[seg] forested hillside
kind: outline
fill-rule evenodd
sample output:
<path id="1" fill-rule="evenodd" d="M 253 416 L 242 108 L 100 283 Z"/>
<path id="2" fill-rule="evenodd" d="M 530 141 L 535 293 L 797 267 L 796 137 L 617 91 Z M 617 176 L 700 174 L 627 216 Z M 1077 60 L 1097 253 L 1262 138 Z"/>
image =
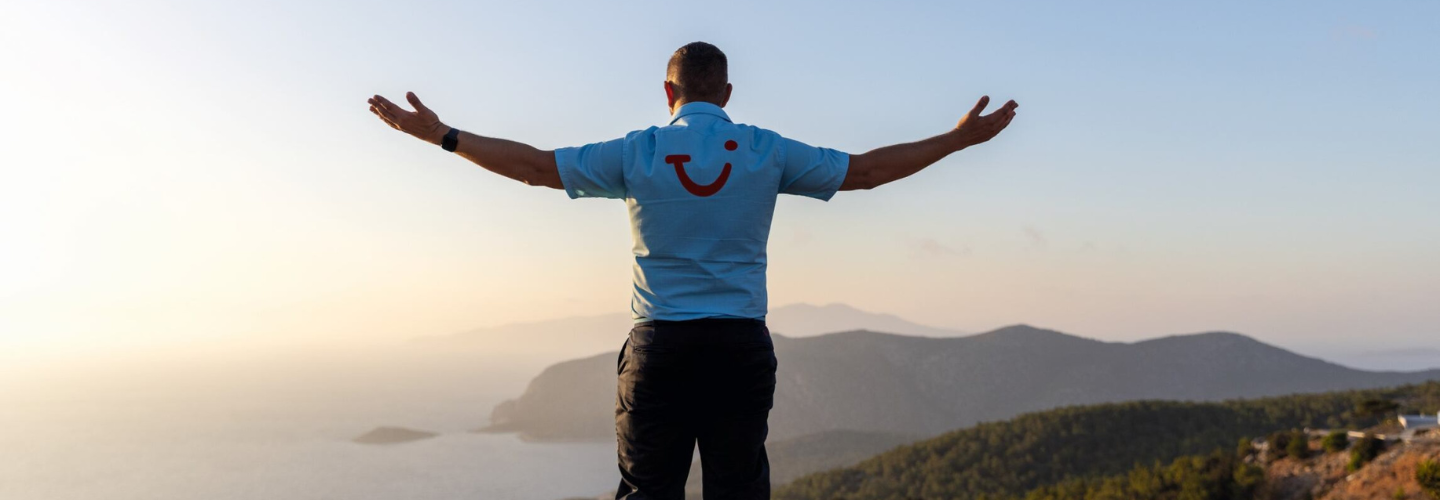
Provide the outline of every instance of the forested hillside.
<path id="1" fill-rule="evenodd" d="M 1394 401 L 1402 411 L 1435 411 L 1440 408 L 1440 381 L 1397 388 L 1340 392 L 1209 403 L 1143 401 L 1061 409 L 1023 415 L 1007 421 L 980 424 L 892 450 L 850 467 L 806 476 L 776 490 L 775 498 L 788 500 L 947 499 L 1016 498 L 1042 486 L 1087 479 L 1098 479 L 1131 472 L 1137 464 L 1168 462 L 1194 454 L 1202 457 L 1175 466 L 1199 477 L 1232 467 L 1225 457 L 1207 455 L 1218 449 L 1230 452 L 1241 438 L 1263 436 L 1277 430 L 1300 428 L 1361 428 L 1376 424 L 1384 415 L 1370 410 L 1381 406 L 1366 401 Z"/>

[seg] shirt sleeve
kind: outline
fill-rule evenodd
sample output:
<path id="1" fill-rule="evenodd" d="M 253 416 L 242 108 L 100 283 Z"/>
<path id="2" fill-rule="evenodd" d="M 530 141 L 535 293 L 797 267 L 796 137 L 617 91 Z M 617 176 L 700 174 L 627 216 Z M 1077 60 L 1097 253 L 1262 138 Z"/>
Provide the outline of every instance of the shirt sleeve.
<path id="1" fill-rule="evenodd" d="M 605 198 L 623 198 L 628 194 L 624 179 L 624 162 L 626 139 L 621 138 L 603 142 L 594 143 L 578 147 L 559 148 L 554 153 L 558 171 L 563 187 L 570 198 L 592 197 Z"/>
<path id="2" fill-rule="evenodd" d="M 849 162 L 849 154 L 834 149 L 814 147 L 801 142 L 786 138 L 779 138 L 780 158 L 783 168 L 780 187 L 780 193 L 804 196 L 827 201 L 838 191 L 847 174 Z"/>

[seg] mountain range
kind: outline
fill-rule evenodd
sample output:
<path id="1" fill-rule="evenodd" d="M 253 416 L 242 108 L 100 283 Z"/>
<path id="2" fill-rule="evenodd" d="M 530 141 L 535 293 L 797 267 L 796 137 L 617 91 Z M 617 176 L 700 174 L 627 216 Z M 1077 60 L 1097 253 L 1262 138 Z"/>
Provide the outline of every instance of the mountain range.
<path id="1" fill-rule="evenodd" d="M 423 337 L 414 340 L 416 345 L 449 349 L 474 349 L 486 352 L 546 358 L 551 362 L 617 350 L 622 344 L 633 323 L 629 314 L 618 313 L 602 315 L 572 317 L 553 320 L 512 324 L 476 329 L 453 334 Z M 843 304 L 813 305 L 801 303 L 772 308 L 766 318 L 771 331 L 791 337 L 806 337 L 847 330 L 862 329 L 925 337 L 960 337 L 966 332 L 918 324 L 890 314 L 868 312 Z"/>
<path id="2" fill-rule="evenodd" d="M 1131 343 L 1103 342 L 1021 324 L 971 336 L 932 338 L 857 330 L 802 338 L 774 335 L 779 368 L 775 407 L 771 415 L 771 440 L 779 441 L 831 430 L 927 436 L 985 421 L 1002 420 L 1024 413 L 1065 406 L 1137 400 L 1207 401 L 1389 386 L 1440 379 L 1440 369 L 1417 372 L 1378 372 L 1358 370 L 1296 354 L 1237 333 L 1217 332 L 1172 336 Z M 488 431 L 515 432 L 530 440 L 612 440 L 616 352 L 611 352 L 551 365 L 532 381 L 522 395 L 494 407 Z"/>

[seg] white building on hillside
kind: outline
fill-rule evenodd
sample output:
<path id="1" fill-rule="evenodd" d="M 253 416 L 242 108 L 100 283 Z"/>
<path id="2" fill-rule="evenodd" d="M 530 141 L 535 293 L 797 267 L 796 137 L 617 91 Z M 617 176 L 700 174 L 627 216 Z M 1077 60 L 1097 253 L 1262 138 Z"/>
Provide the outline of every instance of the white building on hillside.
<path id="1" fill-rule="evenodd" d="M 1440 414 L 1435 415 L 1403 415 L 1399 416 L 1399 421 L 1406 430 L 1419 430 L 1440 427 Z"/>

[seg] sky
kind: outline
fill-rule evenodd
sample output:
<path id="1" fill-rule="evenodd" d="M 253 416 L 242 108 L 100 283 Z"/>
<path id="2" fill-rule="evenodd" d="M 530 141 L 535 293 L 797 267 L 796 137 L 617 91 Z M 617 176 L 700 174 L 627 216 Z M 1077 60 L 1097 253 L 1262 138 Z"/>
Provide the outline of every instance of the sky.
<path id="1" fill-rule="evenodd" d="M 1440 128 L 1438 2 L 608 2 L 129 1 L 7 0 L 0 7 L 0 93 L 6 97 L 0 129 L 0 361 L 111 356 L 189 346 L 377 344 L 512 322 L 629 311 L 630 235 L 622 202 L 568 199 L 563 193 L 507 180 L 382 125 L 367 110 L 366 97 L 415 91 L 448 124 L 549 149 L 604 140 L 669 120 L 661 85 L 668 54 L 691 40 L 711 41 L 727 52 L 734 91 L 729 115 L 808 143 L 855 153 L 945 132 L 983 94 L 1022 105 L 1009 129 L 989 143 L 957 153 L 909 179 L 873 191 L 841 193 L 828 203 L 786 196 L 778 206 L 769 246 L 771 304 L 838 302 L 970 332 L 1021 322 L 1101 339 L 1127 341 L 1177 333 L 1231 329 L 1300 351 L 1435 346 L 1440 326 L 1440 159 L 1433 150 Z"/>

